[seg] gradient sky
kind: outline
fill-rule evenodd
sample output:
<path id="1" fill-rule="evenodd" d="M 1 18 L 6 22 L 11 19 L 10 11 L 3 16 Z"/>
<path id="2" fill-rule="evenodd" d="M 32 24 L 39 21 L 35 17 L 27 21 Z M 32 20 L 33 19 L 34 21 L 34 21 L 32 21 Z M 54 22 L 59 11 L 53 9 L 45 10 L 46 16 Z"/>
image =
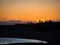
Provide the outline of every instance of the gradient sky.
<path id="1" fill-rule="evenodd" d="M 47 20 L 60 21 L 60 0 L 0 0 L 0 21 L 5 20 L 5 19 L 3 18 L 8 18 L 6 20 L 17 20 L 30 21 L 35 21 L 41 19 Z"/>

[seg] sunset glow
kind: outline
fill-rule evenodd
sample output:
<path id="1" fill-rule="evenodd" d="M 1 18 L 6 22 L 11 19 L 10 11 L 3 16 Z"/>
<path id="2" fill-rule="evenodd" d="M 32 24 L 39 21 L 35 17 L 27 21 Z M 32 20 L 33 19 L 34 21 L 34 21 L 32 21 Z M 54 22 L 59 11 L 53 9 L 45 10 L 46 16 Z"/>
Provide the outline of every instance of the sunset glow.
<path id="1" fill-rule="evenodd" d="M 40 20 L 44 22 L 47 20 L 41 19 Z"/>
<path id="2" fill-rule="evenodd" d="M 59 7 L 60 7 L 59 3 L 60 5 L 60 1 L 58 0 L 0 0 L 0 6 L 1 4 L 0 9 L 1 9 L 0 12 L 0 21 L 2 21 L 5 19 L 3 18 L 7 18 L 5 20 L 16 20 L 29 21 L 35 21 L 42 20 L 44 22 L 46 20 L 60 21 L 60 11 L 59 13 L 60 9 Z"/>

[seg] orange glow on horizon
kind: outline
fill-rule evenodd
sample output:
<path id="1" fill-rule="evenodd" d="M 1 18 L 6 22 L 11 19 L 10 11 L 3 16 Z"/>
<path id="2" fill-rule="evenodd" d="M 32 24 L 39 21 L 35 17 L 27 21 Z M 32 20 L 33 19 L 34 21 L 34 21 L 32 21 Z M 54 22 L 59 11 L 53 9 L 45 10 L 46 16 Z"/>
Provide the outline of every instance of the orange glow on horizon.
<path id="1" fill-rule="evenodd" d="M 58 5 L 59 7 L 58 1 L 52 2 L 42 2 L 44 1 L 40 2 L 42 1 L 38 2 L 37 0 L 33 1 L 32 0 L 30 1 L 23 1 L 21 2 L 16 0 L 16 2 L 14 1 L 11 2 L 7 0 L 8 1 L 3 2 L 5 1 L 2 1 L 1 6 L 0 5 L 1 9 L 0 13 L 1 11 L 0 16 L 0 21 L 7 20 L 16 20 L 29 21 L 34 21 L 32 22 L 40 20 L 44 21 L 47 20 L 60 21 L 60 14 L 59 10 L 60 12 Z M 7 19 L 4 19 L 5 18 Z"/>

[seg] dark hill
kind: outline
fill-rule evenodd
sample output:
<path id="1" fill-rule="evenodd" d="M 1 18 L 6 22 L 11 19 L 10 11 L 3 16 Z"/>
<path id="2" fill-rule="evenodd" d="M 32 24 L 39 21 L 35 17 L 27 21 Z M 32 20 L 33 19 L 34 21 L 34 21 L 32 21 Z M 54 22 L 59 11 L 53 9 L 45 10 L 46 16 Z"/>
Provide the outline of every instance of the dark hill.
<path id="1" fill-rule="evenodd" d="M 60 43 L 59 41 L 60 37 L 60 22 L 56 22 L 54 23 L 44 23 L 30 24 L 22 24 L 8 25 L 0 25 L 0 37 L 11 37 L 22 38 L 26 38 L 35 39 L 49 41 L 47 42 L 55 44 Z"/>

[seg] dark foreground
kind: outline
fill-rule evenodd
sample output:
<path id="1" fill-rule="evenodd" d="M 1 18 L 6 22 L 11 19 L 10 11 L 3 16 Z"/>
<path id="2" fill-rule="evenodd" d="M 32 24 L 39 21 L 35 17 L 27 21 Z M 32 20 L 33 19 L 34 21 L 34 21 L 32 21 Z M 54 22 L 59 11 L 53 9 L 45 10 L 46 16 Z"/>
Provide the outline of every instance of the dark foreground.
<path id="1" fill-rule="evenodd" d="M 60 40 L 59 39 L 60 39 L 60 23 L 49 23 L 49 24 L 46 24 L 46 23 L 45 24 L 26 24 L 26 25 L 25 24 L 20 24 L 20 25 L 18 24 L 13 26 L 12 25 L 0 25 L 0 37 L 15 37 L 15 38 L 28 38 L 28 39 L 38 39 L 38 40 L 43 40 L 48 42 L 48 44 L 44 44 L 44 45 L 55 45 L 56 44 L 58 45 L 60 43 Z M 40 44 L 26 44 L 26 45 L 40 45 Z M 17 45 L 20 45 L 20 44 L 17 44 Z M 21 45 L 24 45 L 24 44 L 21 44 Z M 11 45 L 13 45 L 12 43 Z M 16 44 L 13 44 L 16 45 Z M 42 45 L 42 44 L 41 45 Z"/>

